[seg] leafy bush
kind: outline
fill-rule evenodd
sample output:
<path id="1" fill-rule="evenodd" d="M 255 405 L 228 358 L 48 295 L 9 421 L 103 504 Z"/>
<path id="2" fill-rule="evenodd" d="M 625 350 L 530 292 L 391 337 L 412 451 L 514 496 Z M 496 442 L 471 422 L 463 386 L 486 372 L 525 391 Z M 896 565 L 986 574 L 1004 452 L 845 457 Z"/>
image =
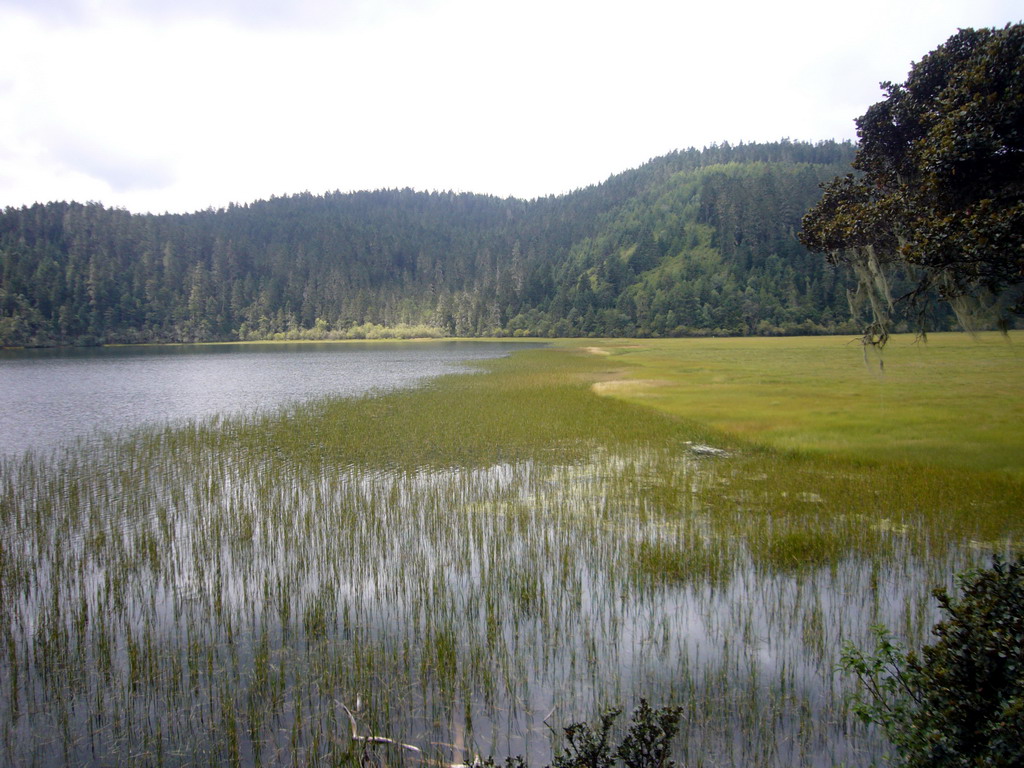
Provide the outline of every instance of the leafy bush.
<path id="1" fill-rule="evenodd" d="M 625 768 L 673 768 L 675 764 L 670 758 L 671 742 L 677 733 L 682 710 L 678 707 L 651 708 L 646 700 L 641 699 L 625 735 L 618 745 L 613 747 L 611 733 L 614 723 L 621 711 L 614 709 L 606 711 L 601 717 L 599 726 L 595 729 L 585 723 L 576 723 L 564 728 L 565 743 L 563 752 L 555 757 L 551 768 L 614 768 L 619 760 Z M 506 758 L 504 768 L 527 768 L 527 764 L 521 756 Z M 496 768 L 492 758 L 482 764 L 488 768 Z"/>
<path id="2" fill-rule="evenodd" d="M 945 618 L 933 628 L 938 642 L 923 649 L 921 657 L 900 647 L 884 627 L 873 627 L 877 640 L 874 654 L 867 654 L 848 644 L 843 651 L 842 668 L 860 679 L 863 690 L 856 700 L 855 711 L 864 721 L 879 724 L 897 749 L 899 764 L 912 768 L 934 768 L 975 766 L 1014 767 L 1024 765 L 1024 558 L 1008 565 L 996 557 L 991 568 L 961 575 L 958 580 L 962 595 L 956 600 L 944 590 L 934 591 Z"/>

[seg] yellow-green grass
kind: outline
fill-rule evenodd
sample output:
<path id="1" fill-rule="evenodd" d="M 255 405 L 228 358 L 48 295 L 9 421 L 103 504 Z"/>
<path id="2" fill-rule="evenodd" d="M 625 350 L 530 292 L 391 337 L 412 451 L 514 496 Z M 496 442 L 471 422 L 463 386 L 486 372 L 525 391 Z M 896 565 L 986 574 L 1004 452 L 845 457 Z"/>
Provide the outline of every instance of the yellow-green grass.
<path id="1" fill-rule="evenodd" d="M 595 385 L 599 393 L 648 406 L 692 420 L 756 444 L 819 455 L 836 455 L 863 461 L 884 463 L 899 462 L 1003 472 L 1024 478 L 1024 332 L 1008 335 L 947 333 L 930 335 L 925 343 L 908 334 L 893 337 L 881 356 L 865 352 L 857 340 L 839 337 L 683 339 L 586 341 L 589 351 L 605 354 L 606 365 L 619 371 L 617 380 Z"/>

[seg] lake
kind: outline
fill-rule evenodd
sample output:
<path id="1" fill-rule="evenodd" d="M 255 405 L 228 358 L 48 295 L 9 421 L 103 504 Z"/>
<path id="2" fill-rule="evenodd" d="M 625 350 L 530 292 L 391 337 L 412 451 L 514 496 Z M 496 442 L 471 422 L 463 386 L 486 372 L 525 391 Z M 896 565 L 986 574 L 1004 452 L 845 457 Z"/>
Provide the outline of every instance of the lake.
<path id="1" fill-rule="evenodd" d="M 30 449 L 45 451 L 100 431 L 111 432 L 147 425 L 280 408 L 286 404 L 327 396 L 353 396 L 415 385 L 425 379 L 466 369 L 465 362 L 508 355 L 508 343 L 447 341 L 424 343 L 302 343 L 189 345 L 0 351 L 0 455 L 14 456 Z"/>
<path id="2" fill-rule="evenodd" d="M 847 699 L 853 684 L 835 671 L 843 641 L 868 647 L 871 624 L 883 624 L 918 646 L 938 616 L 930 590 L 1008 546 L 1019 527 L 1017 486 L 958 483 L 957 477 L 915 482 L 900 470 L 815 461 L 735 445 L 717 453 L 698 449 L 715 435 L 654 411 L 594 396 L 587 382 L 608 374 L 609 361 L 576 354 L 528 354 L 483 376 L 455 376 L 413 392 L 317 400 L 265 414 L 295 400 L 410 383 L 513 348 L 507 345 L 419 344 L 174 348 L 19 354 L 4 356 L 2 368 L 61 371 L 38 409 L 83 413 L 100 391 L 115 404 L 67 427 L 67 437 L 122 425 L 115 406 L 126 400 L 142 417 L 123 426 L 258 410 L 259 415 L 174 429 L 137 429 L 111 441 L 83 440 L 73 451 L 27 452 L 0 463 L 0 766 L 355 765 L 367 748 L 366 764 L 399 765 L 388 739 L 412 745 L 436 766 L 522 754 L 532 766 L 551 764 L 565 726 L 644 699 L 683 708 L 672 757 L 680 765 L 817 768 L 878 762 L 888 748 L 879 734 L 852 719 Z M 358 388 L 343 384 L 370 372 L 378 353 L 383 371 Z"/>

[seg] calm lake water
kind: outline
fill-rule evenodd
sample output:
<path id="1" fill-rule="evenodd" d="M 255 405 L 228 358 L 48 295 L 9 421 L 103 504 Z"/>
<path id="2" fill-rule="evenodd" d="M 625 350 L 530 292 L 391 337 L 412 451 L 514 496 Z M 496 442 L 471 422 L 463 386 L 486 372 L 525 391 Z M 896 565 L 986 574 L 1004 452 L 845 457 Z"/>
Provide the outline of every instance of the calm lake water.
<path id="1" fill-rule="evenodd" d="M 507 355 L 511 349 L 507 343 L 454 342 L 353 344 L 326 343 L 148 346 L 53 350 L 0 351 L 0 455 L 15 456 L 29 449 L 47 450 L 99 431 L 119 431 L 144 425 L 277 408 L 289 403 L 330 395 L 353 396 L 371 391 L 413 386 L 424 379 L 465 369 L 464 362 Z"/>

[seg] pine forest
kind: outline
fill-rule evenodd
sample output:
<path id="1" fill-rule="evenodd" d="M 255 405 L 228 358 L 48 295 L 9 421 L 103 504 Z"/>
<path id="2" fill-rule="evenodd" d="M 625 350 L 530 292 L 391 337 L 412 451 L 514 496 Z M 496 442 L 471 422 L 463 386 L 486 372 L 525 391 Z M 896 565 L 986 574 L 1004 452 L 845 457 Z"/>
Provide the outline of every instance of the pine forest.
<path id="1" fill-rule="evenodd" d="M 372 338 L 391 333 L 448 336 L 674 336 L 816 334 L 856 331 L 846 297 L 851 278 L 799 243 L 800 218 L 821 196 L 820 184 L 848 172 L 855 148 L 851 143 L 783 141 L 770 144 L 723 145 L 674 152 L 581 190 L 527 201 L 474 194 L 401 189 L 315 195 L 304 193 L 188 214 L 137 214 L 92 203 L 60 202 L 5 209 L 0 215 L 0 344 L 9 346 L 276 339 Z"/>

